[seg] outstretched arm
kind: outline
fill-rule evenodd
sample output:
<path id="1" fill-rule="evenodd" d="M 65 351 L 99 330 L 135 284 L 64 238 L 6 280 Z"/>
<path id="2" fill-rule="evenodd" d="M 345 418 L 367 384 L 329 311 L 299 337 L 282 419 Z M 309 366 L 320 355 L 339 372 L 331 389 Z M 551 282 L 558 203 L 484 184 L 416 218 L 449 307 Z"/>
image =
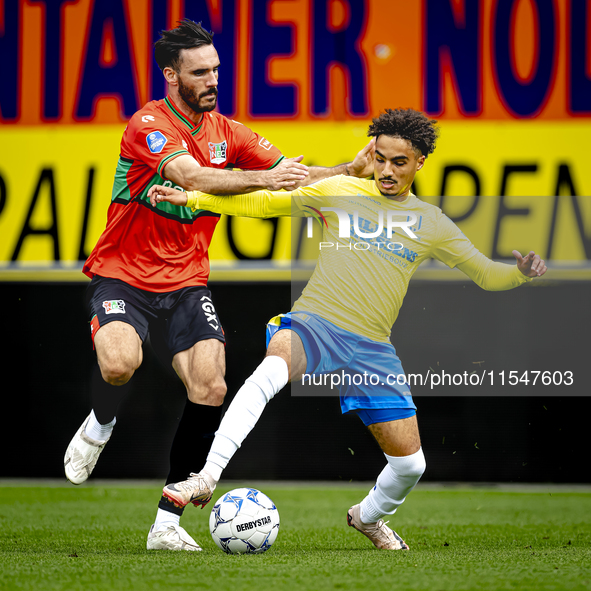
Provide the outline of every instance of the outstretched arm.
<path id="1" fill-rule="evenodd" d="M 285 158 L 276 166 L 270 170 L 254 171 L 238 171 L 218 169 L 200 166 L 192 156 L 186 154 L 174 159 L 165 166 L 164 175 L 177 185 L 189 190 L 199 190 L 220 195 L 244 193 L 260 189 L 278 190 L 283 188 L 292 189 L 300 183 L 304 182 L 308 175 L 308 167 L 301 164 L 302 156 L 294 158 Z"/>
<path id="2" fill-rule="evenodd" d="M 303 156 L 285 158 L 276 166 L 270 170 L 256 171 L 245 170 L 241 171 L 224 170 L 200 166 L 196 160 L 188 154 L 180 156 L 166 164 L 163 175 L 177 185 L 189 190 L 197 190 L 212 194 L 221 195 L 243 194 L 262 189 L 275 191 L 280 189 L 293 190 L 301 186 L 312 184 L 320 180 L 341 174 L 361 178 L 372 176 L 375 137 L 370 142 L 358 153 L 353 161 L 333 167 L 306 166 L 302 164 Z"/>
<path id="3" fill-rule="evenodd" d="M 483 289 L 490 291 L 499 291 L 512 289 L 534 278 L 544 275 L 547 269 L 544 261 L 532 250 L 524 257 L 514 249 L 513 254 L 517 261 L 517 265 L 511 265 L 492 261 L 480 252 L 466 261 L 457 265 L 458 268 Z"/>
<path id="4" fill-rule="evenodd" d="M 245 217 L 268 218 L 283 216 L 298 215 L 292 211 L 292 193 L 284 191 L 258 191 L 241 195 L 216 196 L 196 191 L 188 193 L 159 185 L 153 185 L 148 193 L 152 207 L 164 201 L 180 206 L 187 206 L 194 210 L 200 209 L 222 214 Z"/>

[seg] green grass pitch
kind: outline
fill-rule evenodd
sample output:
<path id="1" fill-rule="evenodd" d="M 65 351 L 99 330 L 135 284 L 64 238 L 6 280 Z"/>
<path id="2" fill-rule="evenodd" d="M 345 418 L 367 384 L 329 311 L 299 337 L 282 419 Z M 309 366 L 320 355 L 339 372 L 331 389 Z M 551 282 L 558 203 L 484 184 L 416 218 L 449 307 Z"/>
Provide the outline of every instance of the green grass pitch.
<path id="1" fill-rule="evenodd" d="M 257 486 L 272 498 L 280 511 L 281 527 L 276 544 L 263 555 L 229 556 L 222 553 L 212 542 L 208 528 L 209 505 L 203 511 L 189 507 L 181 523 L 203 547 L 203 552 L 149 552 L 144 548 L 147 531 L 153 520 L 159 493 L 158 485 L 96 484 L 81 486 L 49 486 L 41 482 L 36 486 L 0 482 L 0 590 L 139 590 L 224 589 L 256 591 L 347 589 L 504 590 L 591 589 L 591 492 L 587 489 L 564 492 L 555 488 L 508 491 L 486 488 L 419 486 L 389 523 L 410 544 L 410 552 L 377 551 L 366 538 L 346 525 L 346 510 L 364 496 L 368 487 L 356 484 L 291 486 L 272 482 Z M 213 498 L 243 483 L 220 486 Z"/>

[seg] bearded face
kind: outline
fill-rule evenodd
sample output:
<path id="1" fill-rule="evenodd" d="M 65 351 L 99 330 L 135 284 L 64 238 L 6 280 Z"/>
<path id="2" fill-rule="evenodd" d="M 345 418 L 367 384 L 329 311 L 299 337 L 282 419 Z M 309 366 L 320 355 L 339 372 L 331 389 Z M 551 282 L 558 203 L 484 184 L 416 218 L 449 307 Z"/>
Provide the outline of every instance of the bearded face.
<path id="1" fill-rule="evenodd" d="M 179 96 L 193 112 L 197 114 L 212 111 L 217 106 L 219 57 L 213 45 L 206 45 L 195 48 L 182 50 L 180 56 L 180 64 L 179 69 L 176 73 L 176 78 Z"/>

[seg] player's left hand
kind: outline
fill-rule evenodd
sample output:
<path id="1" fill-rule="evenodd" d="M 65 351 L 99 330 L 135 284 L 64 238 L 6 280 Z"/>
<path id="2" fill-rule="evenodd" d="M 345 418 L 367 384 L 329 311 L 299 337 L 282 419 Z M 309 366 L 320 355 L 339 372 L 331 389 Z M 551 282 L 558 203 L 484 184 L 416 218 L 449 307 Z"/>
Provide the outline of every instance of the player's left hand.
<path id="1" fill-rule="evenodd" d="M 374 167 L 375 143 L 375 138 L 372 138 L 370 142 L 358 153 L 352 163 L 347 166 L 351 175 L 360 178 L 365 178 L 373 175 Z"/>
<path id="2" fill-rule="evenodd" d="M 517 261 L 517 266 L 524 275 L 528 277 L 539 277 L 545 274 L 547 268 L 545 263 L 540 256 L 531 250 L 524 258 L 519 251 L 513 249 L 512 253 Z"/>

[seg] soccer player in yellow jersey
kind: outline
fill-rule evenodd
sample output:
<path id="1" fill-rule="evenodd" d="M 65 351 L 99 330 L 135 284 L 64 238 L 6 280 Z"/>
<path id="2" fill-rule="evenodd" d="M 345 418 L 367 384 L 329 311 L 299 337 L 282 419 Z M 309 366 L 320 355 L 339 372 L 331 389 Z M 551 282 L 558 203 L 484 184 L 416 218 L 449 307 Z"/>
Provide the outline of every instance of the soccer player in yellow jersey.
<path id="1" fill-rule="evenodd" d="M 524 256 L 513 250 L 517 265 L 494 262 L 484 256 L 439 208 L 423 202 L 409 192 L 414 178 L 434 149 L 438 133 L 437 123 L 416 110 L 388 110 L 372 121 L 367 135 L 375 137 L 374 179 L 358 179 L 342 174 L 290 192 L 259 191 L 246 195 L 223 197 L 194 192 L 188 194 L 163 187 L 153 187 L 151 195 L 152 205 L 164 201 L 225 214 L 258 217 L 318 215 L 324 226 L 319 258 L 314 273 L 290 313 L 272 319 L 268 326 L 268 347 L 265 359 L 238 392 L 223 419 L 202 472 L 164 488 L 164 496 L 181 506 L 212 493 L 226 465 L 258 420 L 269 400 L 288 383 L 310 375 L 344 371 L 340 389 L 342 412 L 356 412 L 379 444 L 388 462 L 366 497 L 348 510 L 348 524 L 367 536 L 378 549 L 408 549 L 408 545 L 384 523 L 383 516 L 394 513 L 426 470 L 414 405 L 407 383 L 394 383 L 388 376 L 405 375 L 389 336 L 413 273 L 424 260 L 433 258 L 458 268 L 485 290 L 504 290 L 514 288 L 546 272 L 545 263 L 533 251 Z M 356 375 L 375 377 L 369 380 L 353 380 Z"/>

